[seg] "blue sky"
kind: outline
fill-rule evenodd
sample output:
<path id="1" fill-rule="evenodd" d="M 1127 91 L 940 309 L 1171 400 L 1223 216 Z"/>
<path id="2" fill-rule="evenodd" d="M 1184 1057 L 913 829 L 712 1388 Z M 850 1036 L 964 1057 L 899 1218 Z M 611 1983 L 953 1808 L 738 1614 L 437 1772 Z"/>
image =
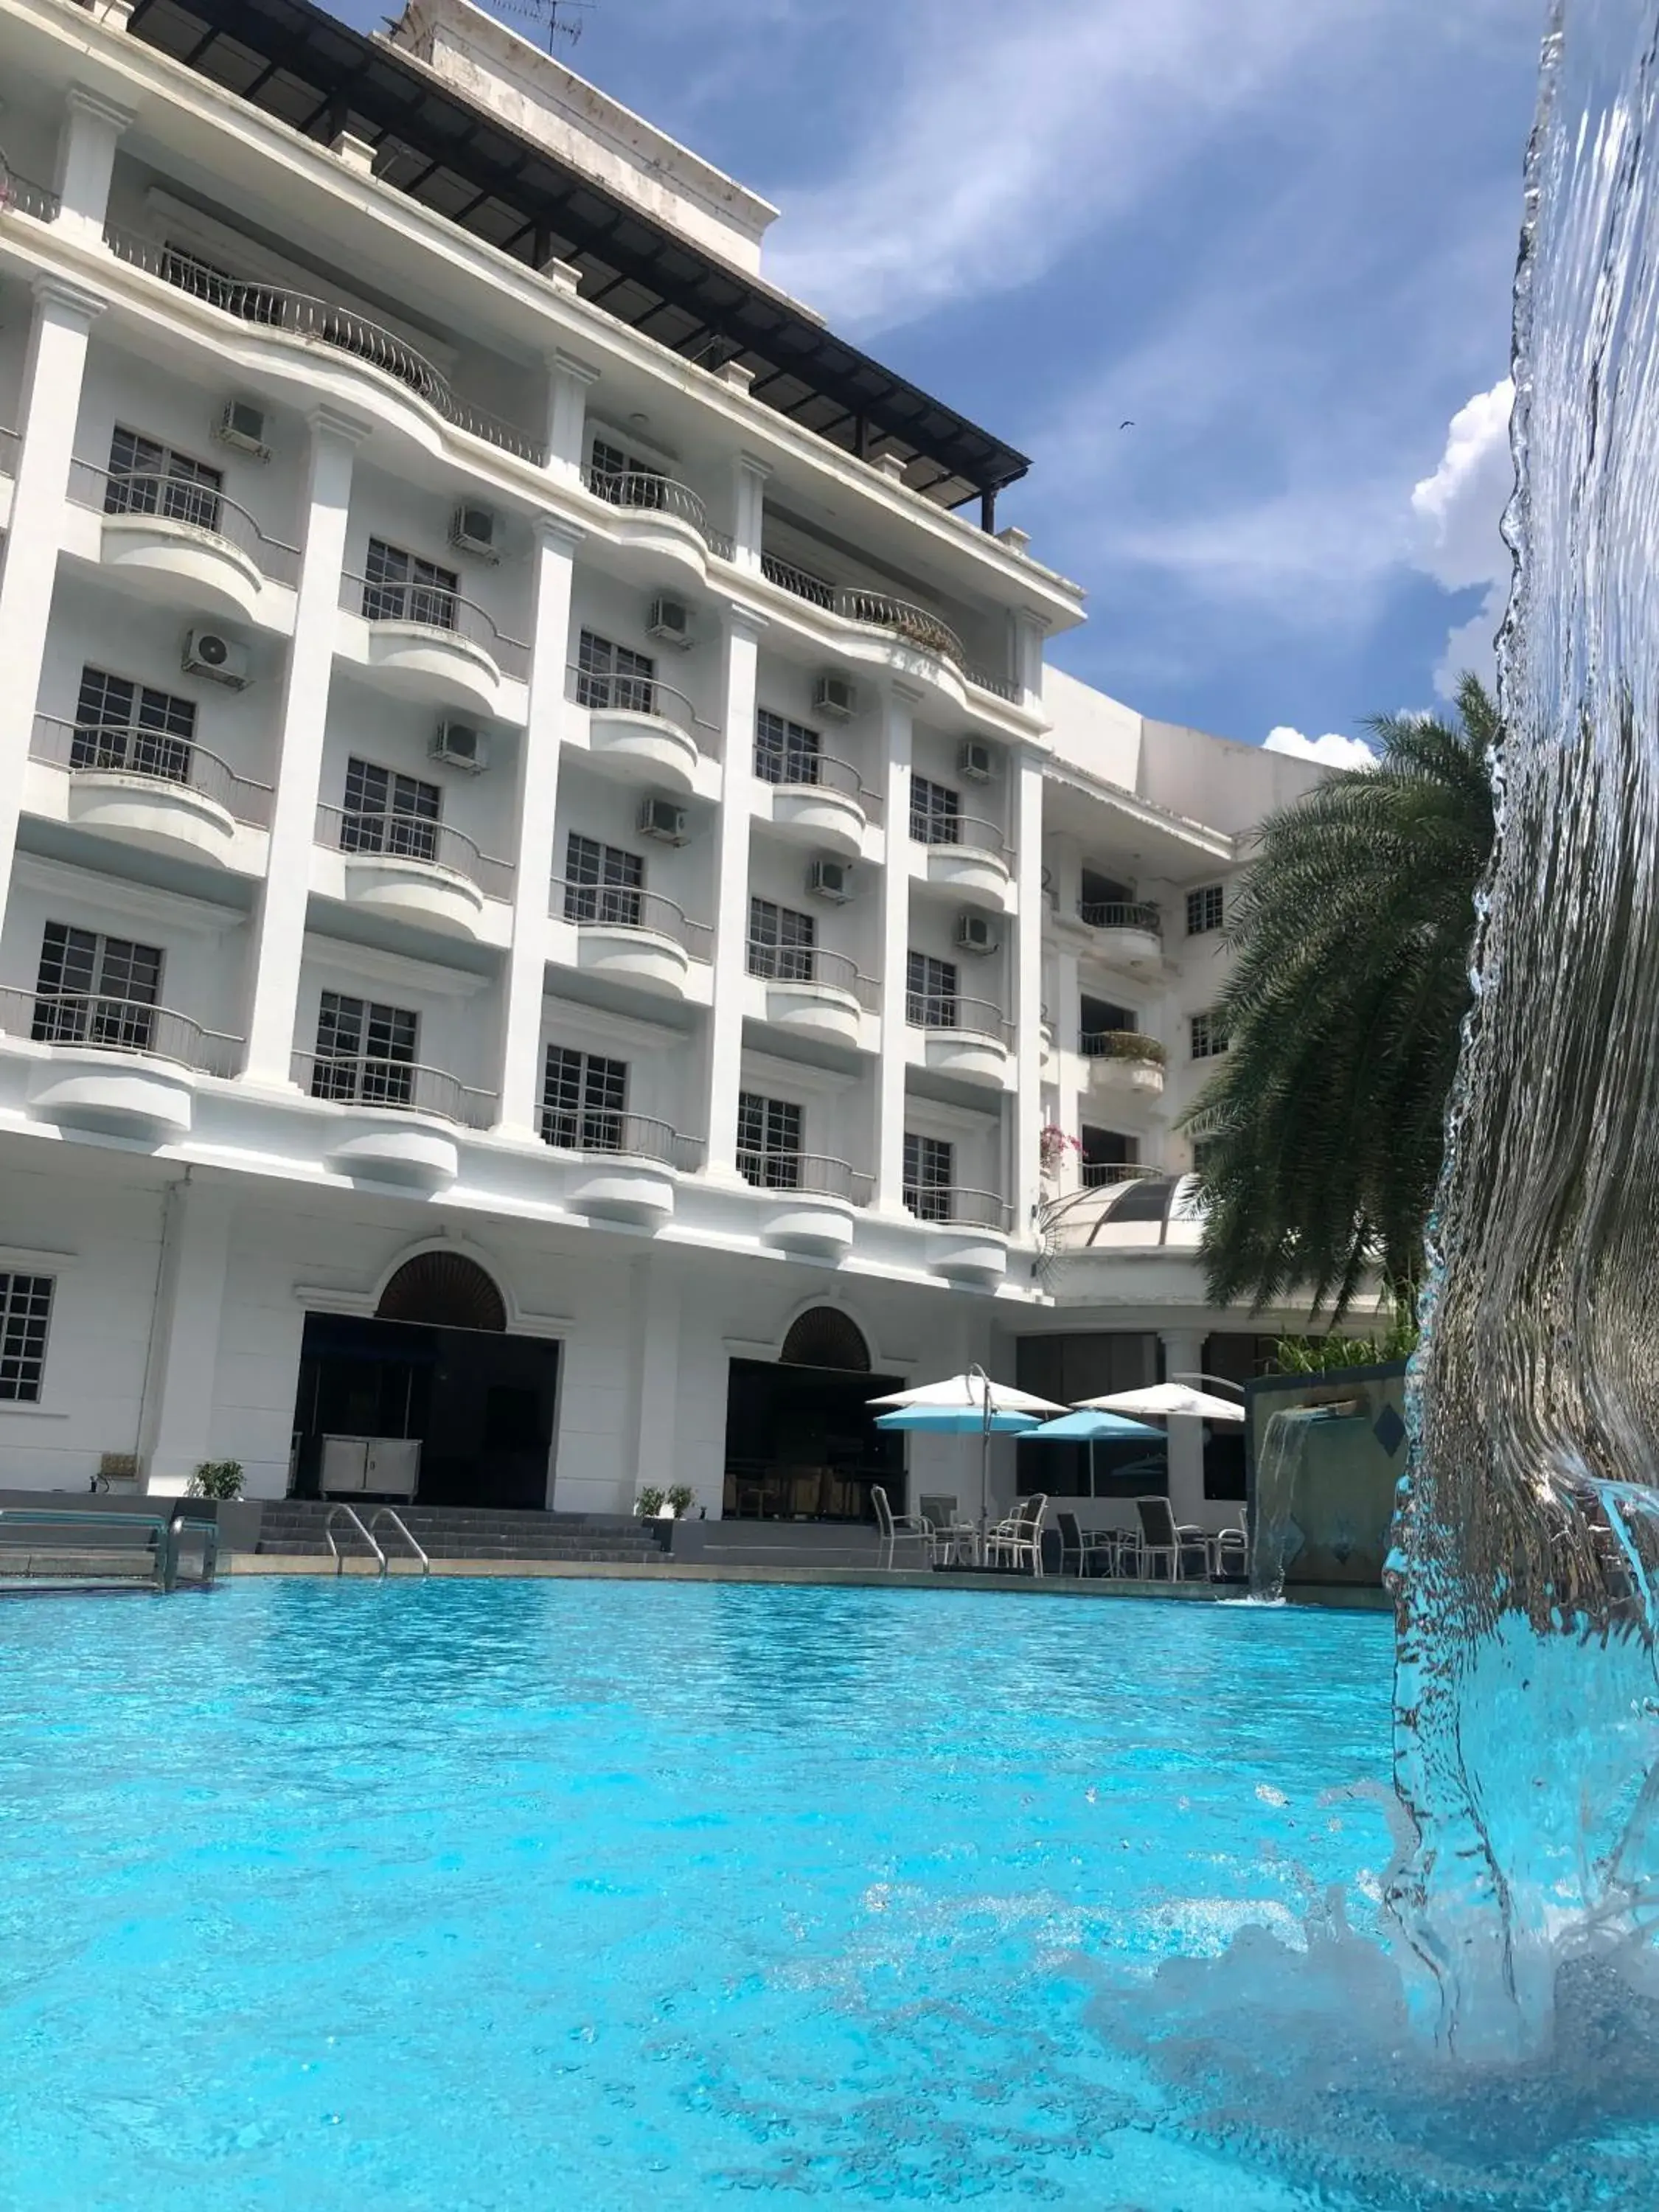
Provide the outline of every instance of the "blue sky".
<path id="1" fill-rule="evenodd" d="M 1544 0 L 596 0 L 570 64 L 780 205 L 768 271 L 887 362 L 1032 454 L 1033 471 L 1001 510 L 1032 533 L 1034 552 L 1087 586 L 1091 622 L 1054 657 L 1147 714 L 1257 742 L 1273 731 L 1352 734 L 1370 714 L 1432 705 L 1457 666 L 1486 661 L 1508 567 L 1496 526 L 1509 482 L 1505 433 L 1510 296 Z M 384 20 L 384 0 L 333 0 L 337 13 L 366 28 Z M 495 12 L 528 31 L 526 7 L 495 0 Z"/>

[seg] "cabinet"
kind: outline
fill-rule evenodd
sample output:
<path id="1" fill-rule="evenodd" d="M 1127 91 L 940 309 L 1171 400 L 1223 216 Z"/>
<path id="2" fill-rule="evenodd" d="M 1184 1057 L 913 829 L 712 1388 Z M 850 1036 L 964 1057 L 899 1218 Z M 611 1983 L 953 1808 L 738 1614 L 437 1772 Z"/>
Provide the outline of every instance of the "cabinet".
<path id="1" fill-rule="evenodd" d="M 324 1498 L 364 1493 L 413 1501 L 419 1487 L 421 1440 L 327 1435 L 324 1436 L 318 1489 Z"/>

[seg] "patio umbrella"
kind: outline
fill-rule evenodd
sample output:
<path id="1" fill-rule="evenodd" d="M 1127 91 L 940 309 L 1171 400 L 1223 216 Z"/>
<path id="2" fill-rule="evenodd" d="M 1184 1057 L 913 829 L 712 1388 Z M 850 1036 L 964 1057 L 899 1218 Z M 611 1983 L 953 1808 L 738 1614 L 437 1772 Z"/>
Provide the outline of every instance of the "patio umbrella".
<path id="1" fill-rule="evenodd" d="M 1027 1431 L 1029 1442 L 1085 1443 L 1089 1446 L 1089 1472 L 1091 1492 L 1094 1481 L 1094 1447 L 1097 1441 L 1151 1440 L 1164 1443 L 1164 1431 L 1119 1413 L 1097 1410 L 1079 1410 L 1050 1421 Z"/>
<path id="2" fill-rule="evenodd" d="M 1014 1387 L 993 1382 L 976 1364 L 962 1375 L 869 1401 L 872 1406 L 890 1409 L 877 1425 L 936 1433 L 977 1434 L 981 1437 L 981 1528 L 988 1517 L 988 1457 L 990 1437 L 994 1433 L 1024 1433 L 1036 1425 L 1042 1416 L 1062 1413 L 1066 1409 Z"/>
<path id="3" fill-rule="evenodd" d="M 1111 1394 L 1081 1402 L 1079 1410 L 1093 1410 L 1158 1418 L 1189 1417 L 1216 1422 L 1245 1423 L 1247 1416 L 1243 1407 L 1183 1384 L 1167 1382 L 1142 1389 Z"/>

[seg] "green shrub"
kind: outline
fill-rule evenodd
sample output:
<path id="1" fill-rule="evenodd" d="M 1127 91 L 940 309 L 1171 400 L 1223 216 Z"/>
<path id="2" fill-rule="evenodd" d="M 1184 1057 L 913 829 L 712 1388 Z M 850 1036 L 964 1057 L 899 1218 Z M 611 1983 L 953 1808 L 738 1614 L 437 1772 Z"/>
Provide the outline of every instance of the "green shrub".
<path id="1" fill-rule="evenodd" d="M 240 1497 L 244 1481 L 244 1470 L 241 1463 L 233 1459 L 215 1462 L 203 1462 L 198 1465 L 189 1484 L 187 1494 L 198 1498 L 224 1501 L 235 1500 Z"/>

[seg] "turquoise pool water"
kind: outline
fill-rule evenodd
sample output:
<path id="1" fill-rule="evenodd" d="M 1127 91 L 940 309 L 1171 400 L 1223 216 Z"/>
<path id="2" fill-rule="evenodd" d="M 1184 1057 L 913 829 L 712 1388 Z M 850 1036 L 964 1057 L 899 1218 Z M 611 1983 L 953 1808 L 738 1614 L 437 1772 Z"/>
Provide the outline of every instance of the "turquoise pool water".
<path id="1" fill-rule="evenodd" d="M 1462 2147 L 1443 2144 L 1437 2192 L 1387 2193 L 1331 2163 L 1344 2126 L 1301 2107 L 1356 2088 L 1296 2080 L 1325 2034 L 1306 2031 L 1307 1990 L 1238 2014 L 1221 1968 L 1200 1998 L 1151 1978 L 1159 1960 L 1211 1958 L 1250 1921 L 1296 1934 L 1312 1887 L 1340 1883 L 1362 1917 L 1390 1845 L 1376 1804 L 1319 1802 L 1328 1785 L 1387 1775 L 1389 1636 L 1382 1618 L 1121 1602 L 1073 1605 L 980 1594 L 551 1583 L 368 1585 L 259 1581 L 195 1597 L 0 1607 L 0 2203 L 17 2212 L 243 2208 L 617 2212 L 758 2202 L 1078 2207 L 1091 2212 L 1304 2212 L 1311 2207 L 1532 2204 L 1528 2194 L 1465 2193 Z M 1273 2125 L 1218 2047 L 1231 2040 L 1292 2088 Z"/>

